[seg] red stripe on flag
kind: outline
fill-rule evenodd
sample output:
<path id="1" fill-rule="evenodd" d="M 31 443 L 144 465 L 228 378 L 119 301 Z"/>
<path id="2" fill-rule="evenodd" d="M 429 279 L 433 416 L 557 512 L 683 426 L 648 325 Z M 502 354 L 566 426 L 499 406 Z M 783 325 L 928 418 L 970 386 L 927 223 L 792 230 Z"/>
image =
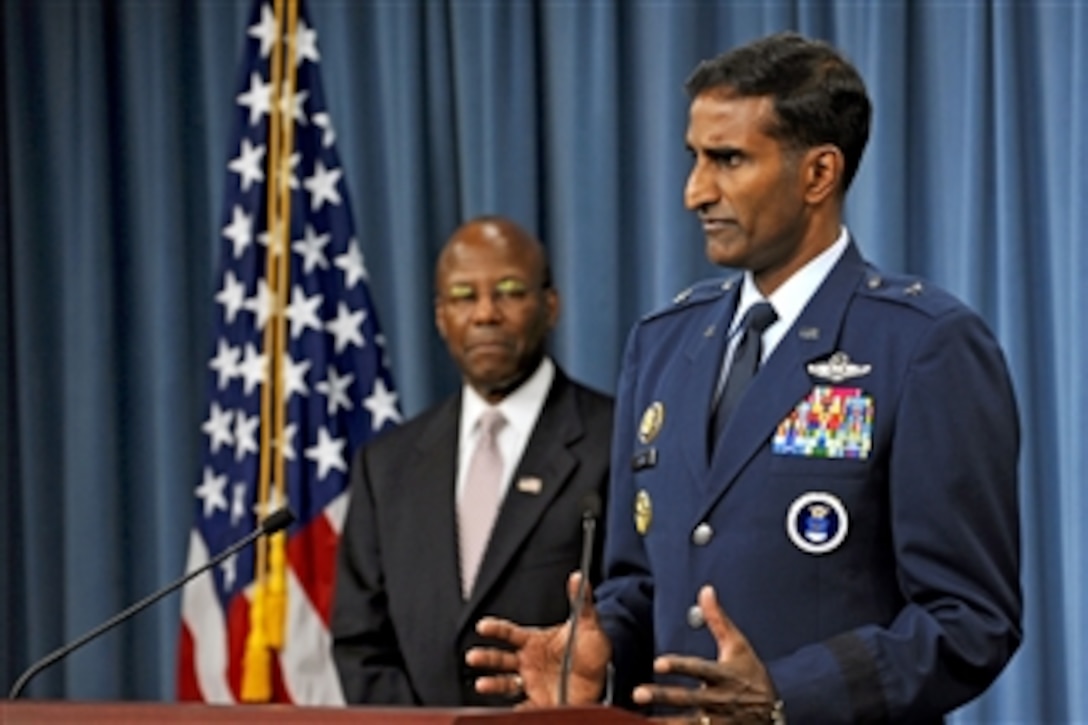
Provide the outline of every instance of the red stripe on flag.
<path id="1" fill-rule="evenodd" d="M 325 515 L 318 515 L 306 526 L 294 534 L 287 542 L 287 556 L 289 564 L 300 584 L 307 594 L 314 608 L 319 614 L 325 626 L 329 628 L 334 587 L 336 556 L 339 537 Z"/>
<path id="2" fill-rule="evenodd" d="M 203 701 L 204 697 L 199 687 L 195 670 L 195 652 L 194 639 L 188 626 L 183 621 L 178 652 L 177 683 L 177 700 L 182 701 Z"/>
<path id="3" fill-rule="evenodd" d="M 272 695 L 271 702 L 278 703 L 291 703 L 293 702 L 285 686 L 284 674 L 278 657 L 273 655 L 272 662 L 271 681 Z"/>
<path id="4" fill-rule="evenodd" d="M 249 599 L 240 593 L 231 599 L 227 611 L 228 650 L 229 654 L 227 678 L 230 689 L 236 701 L 241 701 L 241 695 L 245 648 L 249 630 L 250 610 Z"/>

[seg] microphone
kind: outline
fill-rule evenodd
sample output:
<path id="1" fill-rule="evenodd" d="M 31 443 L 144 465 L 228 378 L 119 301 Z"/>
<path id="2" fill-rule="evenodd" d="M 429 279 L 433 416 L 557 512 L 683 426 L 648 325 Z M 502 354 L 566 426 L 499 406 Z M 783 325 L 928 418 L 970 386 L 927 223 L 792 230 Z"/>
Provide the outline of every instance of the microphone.
<path id="1" fill-rule="evenodd" d="M 289 508 L 285 507 L 274 512 L 264 519 L 256 529 L 196 569 L 129 607 L 77 639 L 55 650 L 36 662 L 22 674 L 12 687 L 8 697 L 11 701 L 17 699 L 25 686 L 36 674 L 149 606 L 248 545 L 261 536 L 275 533 L 285 528 L 293 522 L 295 518 Z"/>
<path id="2" fill-rule="evenodd" d="M 592 558 L 595 528 L 597 519 L 600 515 L 602 504 L 600 496 L 595 492 L 589 492 L 582 500 L 583 509 L 582 518 L 582 548 L 580 565 L 581 577 L 572 609 L 570 630 L 566 641 L 560 668 L 558 691 L 558 706 L 566 706 L 568 699 L 568 682 L 572 666 L 573 651 L 578 623 L 582 612 L 589 575 L 589 570 Z"/>

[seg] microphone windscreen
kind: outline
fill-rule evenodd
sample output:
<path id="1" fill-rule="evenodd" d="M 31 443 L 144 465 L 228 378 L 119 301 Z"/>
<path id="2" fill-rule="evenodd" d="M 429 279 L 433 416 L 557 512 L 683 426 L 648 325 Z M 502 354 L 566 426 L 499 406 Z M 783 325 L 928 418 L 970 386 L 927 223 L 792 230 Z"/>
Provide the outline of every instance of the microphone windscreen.
<path id="1" fill-rule="evenodd" d="M 293 512 L 286 506 L 275 511 L 264 520 L 261 525 L 262 531 L 266 534 L 273 534 L 289 526 L 295 519 Z"/>
<path id="2" fill-rule="evenodd" d="M 602 503 L 600 495 L 596 492 L 589 492 L 582 499 L 583 519 L 597 519 L 601 515 Z"/>

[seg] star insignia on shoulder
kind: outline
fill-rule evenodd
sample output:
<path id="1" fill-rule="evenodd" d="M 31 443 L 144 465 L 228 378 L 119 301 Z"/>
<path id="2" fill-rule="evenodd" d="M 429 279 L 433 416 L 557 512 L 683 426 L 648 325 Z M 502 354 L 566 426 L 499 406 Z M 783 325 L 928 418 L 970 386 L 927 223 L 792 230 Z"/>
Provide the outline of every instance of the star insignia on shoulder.
<path id="1" fill-rule="evenodd" d="M 687 300 L 691 295 L 693 293 L 694 287 L 688 287 L 682 291 L 677 294 L 673 299 L 673 304 L 680 304 Z"/>

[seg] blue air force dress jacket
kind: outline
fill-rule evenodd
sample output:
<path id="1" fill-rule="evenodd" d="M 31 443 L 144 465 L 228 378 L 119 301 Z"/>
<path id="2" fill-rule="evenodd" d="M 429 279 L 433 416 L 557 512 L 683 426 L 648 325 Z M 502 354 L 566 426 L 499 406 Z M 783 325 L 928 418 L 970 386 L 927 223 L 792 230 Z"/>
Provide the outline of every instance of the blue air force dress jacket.
<path id="1" fill-rule="evenodd" d="M 1019 435 L 1016 406 L 1003 355 L 981 318 L 951 296 L 918 280 L 885 276 L 864 262 L 853 242 L 756 376 L 708 457 L 706 432 L 712 394 L 724 348 L 724 333 L 737 302 L 740 279 L 698 285 L 668 308 L 641 321 L 630 334 L 618 389 L 604 582 L 597 592 L 603 622 L 613 641 L 618 698 L 652 676 L 647 668 L 654 654 L 679 653 L 717 659 L 716 645 L 695 602 L 700 586 L 712 583 L 725 610 L 765 662 L 791 723 L 932 722 L 983 691 L 1008 661 L 1021 640 L 1017 474 Z"/>

